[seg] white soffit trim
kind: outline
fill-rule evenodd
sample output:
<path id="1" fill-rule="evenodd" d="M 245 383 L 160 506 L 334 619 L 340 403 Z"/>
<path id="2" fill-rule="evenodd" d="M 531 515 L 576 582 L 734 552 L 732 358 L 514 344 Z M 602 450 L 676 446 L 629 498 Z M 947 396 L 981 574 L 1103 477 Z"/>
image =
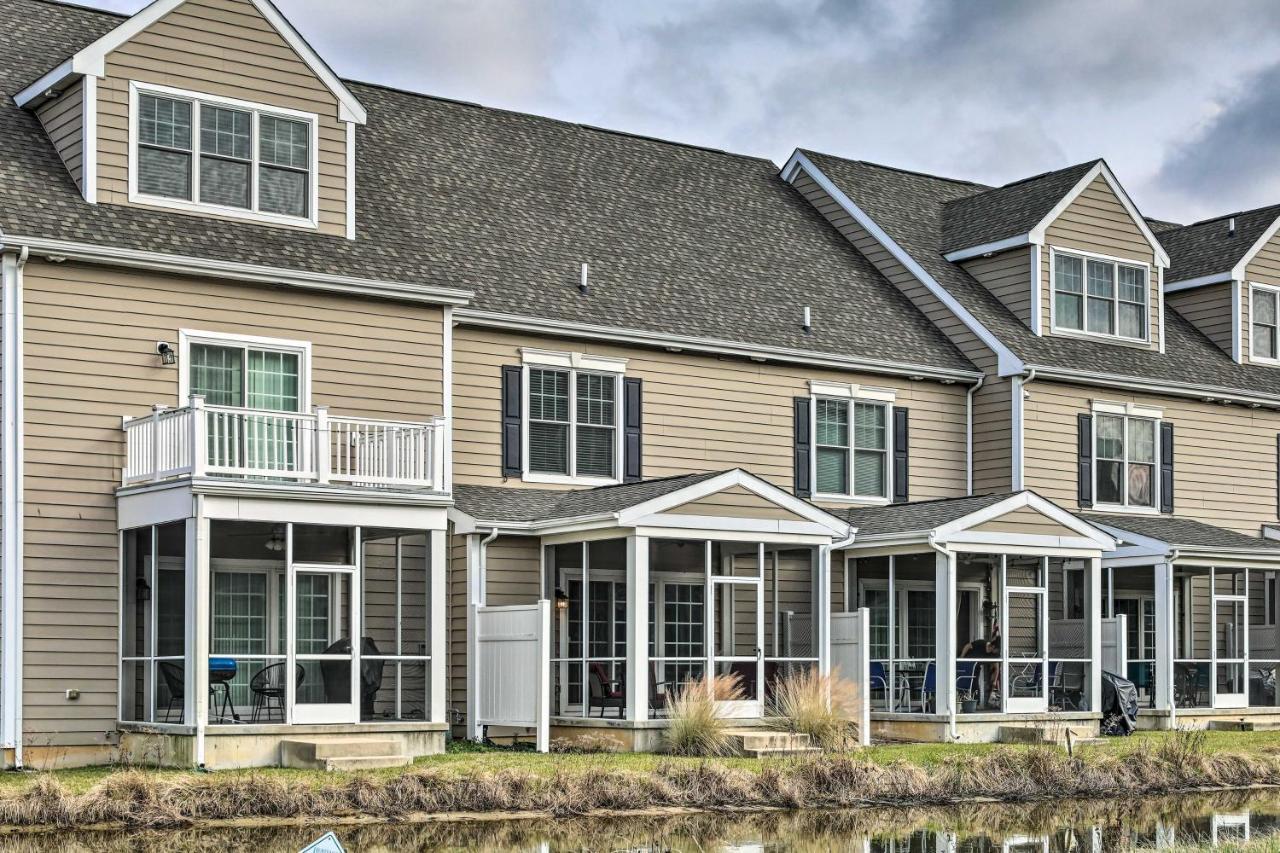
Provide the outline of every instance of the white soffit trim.
<path id="1" fill-rule="evenodd" d="M 1165 291 L 1171 293 L 1217 283 L 1232 281 L 1232 274 L 1228 272 L 1216 273 L 1189 279 L 1166 283 L 1164 287 Z"/>
<path id="2" fill-rule="evenodd" d="M 1128 195 L 1105 162 L 1100 159 L 1037 225 L 1030 233 L 1030 242 L 1045 243 L 1045 231 L 1100 174 L 1120 201 L 1155 253 L 1157 266 L 1168 267 L 1170 263 L 1168 255 Z"/>
<path id="3" fill-rule="evenodd" d="M 1129 390 L 1138 389 L 1183 397 L 1208 398 L 1215 402 L 1243 404 L 1254 403 L 1280 409 L 1280 395 L 1260 394 L 1256 392 L 1215 386 L 1154 380 L 1136 376 L 1128 376 L 1071 370 L 1052 366 L 1030 365 L 1036 372 L 1039 380 L 1053 380 Z"/>
<path id="4" fill-rule="evenodd" d="M 1232 321 L 1232 358 L 1237 363 L 1243 363 L 1242 345 L 1242 338 L 1243 334 L 1242 295 L 1243 282 L 1238 280 L 1231 280 Z"/>
<path id="5" fill-rule="evenodd" d="M 1146 406 L 1136 404 L 1093 399 L 1091 403 L 1092 412 L 1117 415 L 1158 419 L 1163 418 L 1163 409 L 1158 407 Z"/>
<path id="6" fill-rule="evenodd" d="M 957 262 L 987 255 L 1030 244 L 1030 234 L 1020 234 L 1011 237 L 972 247 L 952 251 L 944 255 L 945 259 L 952 262 Z"/>
<path id="7" fill-rule="evenodd" d="M 53 85 L 72 74 L 105 77 L 105 57 L 177 8 L 187 0 L 155 0 L 147 6 L 98 39 L 76 53 L 68 60 L 22 91 L 15 100 L 23 107 Z M 246 0 L 252 4 L 336 98 L 338 105 L 338 117 L 340 121 L 364 124 L 368 121 L 365 109 L 345 85 L 269 0 Z"/>
<path id="8" fill-rule="evenodd" d="M 1030 281 L 1032 304 L 1032 310 L 1031 327 L 1034 334 L 1042 337 L 1042 291 L 1043 287 L 1042 274 L 1042 253 L 1043 249 L 1040 244 L 1032 244 L 1030 253 Z"/>
<path id="9" fill-rule="evenodd" d="M 791 184 L 799 170 L 803 169 L 820 188 L 879 243 L 938 299 L 985 345 L 998 356 L 998 373 L 1004 377 L 1023 371 L 1022 361 L 976 318 L 944 287 L 927 272 L 868 215 L 860 208 L 800 151 L 796 150 L 781 171 L 781 177 Z"/>
<path id="10" fill-rule="evenodd" d="M 1247 266 L 1261 250 L 1276 234 L 1280 227 L 1280 217 L 1276 218 L 1260 236 L 1233 268 L 1230 274 L 1231 279 L 1242 280 L 1247 279 L 1246 270 Z"/>
<path id="11" fill-rule="evenodd" d="M 57 90 L 72 77 L 77 75 L 72 66 L 72 60 L 67 60 L 43 75 L 13 96 L 16 104 L 20 107 L 24 108 L 37 105 L 44 100 L 45 93 L 51 90 Z"/>

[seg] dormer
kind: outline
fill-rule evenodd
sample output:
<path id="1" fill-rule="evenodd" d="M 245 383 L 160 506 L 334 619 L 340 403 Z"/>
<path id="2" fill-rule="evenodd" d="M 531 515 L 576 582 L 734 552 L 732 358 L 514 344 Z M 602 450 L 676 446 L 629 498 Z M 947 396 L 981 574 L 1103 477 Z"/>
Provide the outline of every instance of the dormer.
<path id="1" fill-rule="evenodd" d="M 362 105 L 268 0 L 157 0 L 72 56 L 14 97 L 18 104 L 35 112 L 87 202 L 127 205 L 355 237 L 355 128 L 367 120 Z"/>
<path id="2" fill-rule="evenodd" d="M 1161 276 L 1169 263 L 1166 251 L 1103 160 L 1097 160 L 949 201 L 944 208 L 944 257 L 962 267 L 997 296 L 1035 334 L 1076 338 L 1145 349 L 1163 349 Z"/>
<path id="3" fill-rule="evenodd" d="M 1280 366 L 1280 235 L 1280 205 L 1222 216 L 1162 233 L 1173 261 L 1166 284 L 1166 300 L 1237 363 Z"/>

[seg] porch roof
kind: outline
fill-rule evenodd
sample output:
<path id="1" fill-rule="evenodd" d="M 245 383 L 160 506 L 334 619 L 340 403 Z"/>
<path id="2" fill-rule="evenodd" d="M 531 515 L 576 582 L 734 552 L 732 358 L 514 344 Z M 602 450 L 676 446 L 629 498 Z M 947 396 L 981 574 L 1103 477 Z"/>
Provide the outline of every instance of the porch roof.
<path id="1" fill-rule="evenodd" d="M 1017 493 L 1007 492 L 1003 493 L 895 504 L 852 508 L 837 514 L 849 521 L 857 530 L 859 538 L 871 536 L 930 531 L 938 527 L 992 506 L 1012 497 Z"/>
<path id="2" fill-rule="evenodd" d="M 1160 545 L 1167 549 L 1212 549 L 1230 553 L 1251 552 L 1269 552 L 1280 558 L 1280 542 L 1244 534 L 1191 519 L 1162 515 L 1118 515 L 1098 513 L 1081 513 L 1080 517 L 1096 525 L 1113 531 L 1129 545 Z"/>
<path id="3" fill-rule="evenodd" d="M 455 485 L 454 490 L 455 507 L 475 519 L 486 522 L 527 523 L 576 518 L 618 511 L 657 497 L 661 497 L 727 472 L 718 471 L 661 478 L 632 483 L 573 490 L 564 490 L 472 485 Z"/>

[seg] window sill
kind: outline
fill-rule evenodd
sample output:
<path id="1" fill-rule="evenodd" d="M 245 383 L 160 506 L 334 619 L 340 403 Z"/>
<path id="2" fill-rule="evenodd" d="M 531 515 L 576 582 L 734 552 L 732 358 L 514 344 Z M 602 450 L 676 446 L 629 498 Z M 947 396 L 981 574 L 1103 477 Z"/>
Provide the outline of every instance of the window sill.
<path id="1" fill-rule="evenodd" d="M 281 214 L 274 214 L 238 208 L 143 194 L 139 192 L 131 192 L 129 196 L 129 202 L 134 205 L 170 209 L 188 213 L 232 218 L 256 223 L 282 225 L 310 229 L 318 229 L 318 223 L 314 218 L 289 216 Z"/>
<path id="2" fill-rule="evenodd" d="M 620 484 L 621 480 L 614 478 L 586 477 L 577 477 L 558 474 L 531 472 L 525 472 L 521 480 L 526 483 L 543 484 L 572 485 L 587 487 L 607 486 Z"/>
<path id="3" fill-rule="evenodd" d="M 1264 366 L 1276 367 L 1280 367 L 1280 359 L 1274 359 L 1266 357 L 1253 355 L 1251 352 L 1248 356 L 1248 363 L 1252 364 L 1256 364 Z"/>
<path id="4" fill-rule="evenodd" d="M 1145 350 L 1153 349 L 1154 343 L 1147 339 L 1137 339 L 1089 332 L 1053 326 L 1050 330 L 1052 334 L 1060 337 L 1099 342 Z"/>
<path id="5" fill-rule="evenodd" d="M 1095 503 L 1089 510 L 1094 512 L 1107 513 L 1121 515 L 1149 515 L 1158 516 L 1162 514 L 1158 508 L 1138 506 L 1129 506 L 1105 504 L 1099 504 Z"/>
<path id="6" fill-rule="evenodd" d="M 884 506 L 892 503 L 891 499 L 882 497 L 860 497 L 844 495 L 816 493 L 809 499 L 813 502 L 817 502 L 869 506 Z"/>

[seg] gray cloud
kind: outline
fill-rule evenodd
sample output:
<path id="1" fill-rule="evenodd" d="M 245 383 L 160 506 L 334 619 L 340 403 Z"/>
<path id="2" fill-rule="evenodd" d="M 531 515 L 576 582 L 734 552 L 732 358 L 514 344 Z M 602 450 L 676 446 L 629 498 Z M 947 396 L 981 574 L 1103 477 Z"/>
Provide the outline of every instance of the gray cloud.
<path id="1" fill-rule="evenodd" d="M 353 78 L 782 160 L 797 145 L 997 184 L 1097 156 L 1105 156 L 1143 208 L 1150 215 L 1186 219 L 1280 199 L 1280 185 L 1266 175 L 1280 95 L 1273 95 L 1280 71 L 1267 70 L 1280 48 L 1272 0 L 1209 4 L 1196 0 L 657 0 L 644 3 L 601 3 L 588 0 L 387 0 L 359 5 L 342 0 L 275 0 L 283 11 L 342 75 Z M 144 0 L 88 0 L 133 12 Z"/>

